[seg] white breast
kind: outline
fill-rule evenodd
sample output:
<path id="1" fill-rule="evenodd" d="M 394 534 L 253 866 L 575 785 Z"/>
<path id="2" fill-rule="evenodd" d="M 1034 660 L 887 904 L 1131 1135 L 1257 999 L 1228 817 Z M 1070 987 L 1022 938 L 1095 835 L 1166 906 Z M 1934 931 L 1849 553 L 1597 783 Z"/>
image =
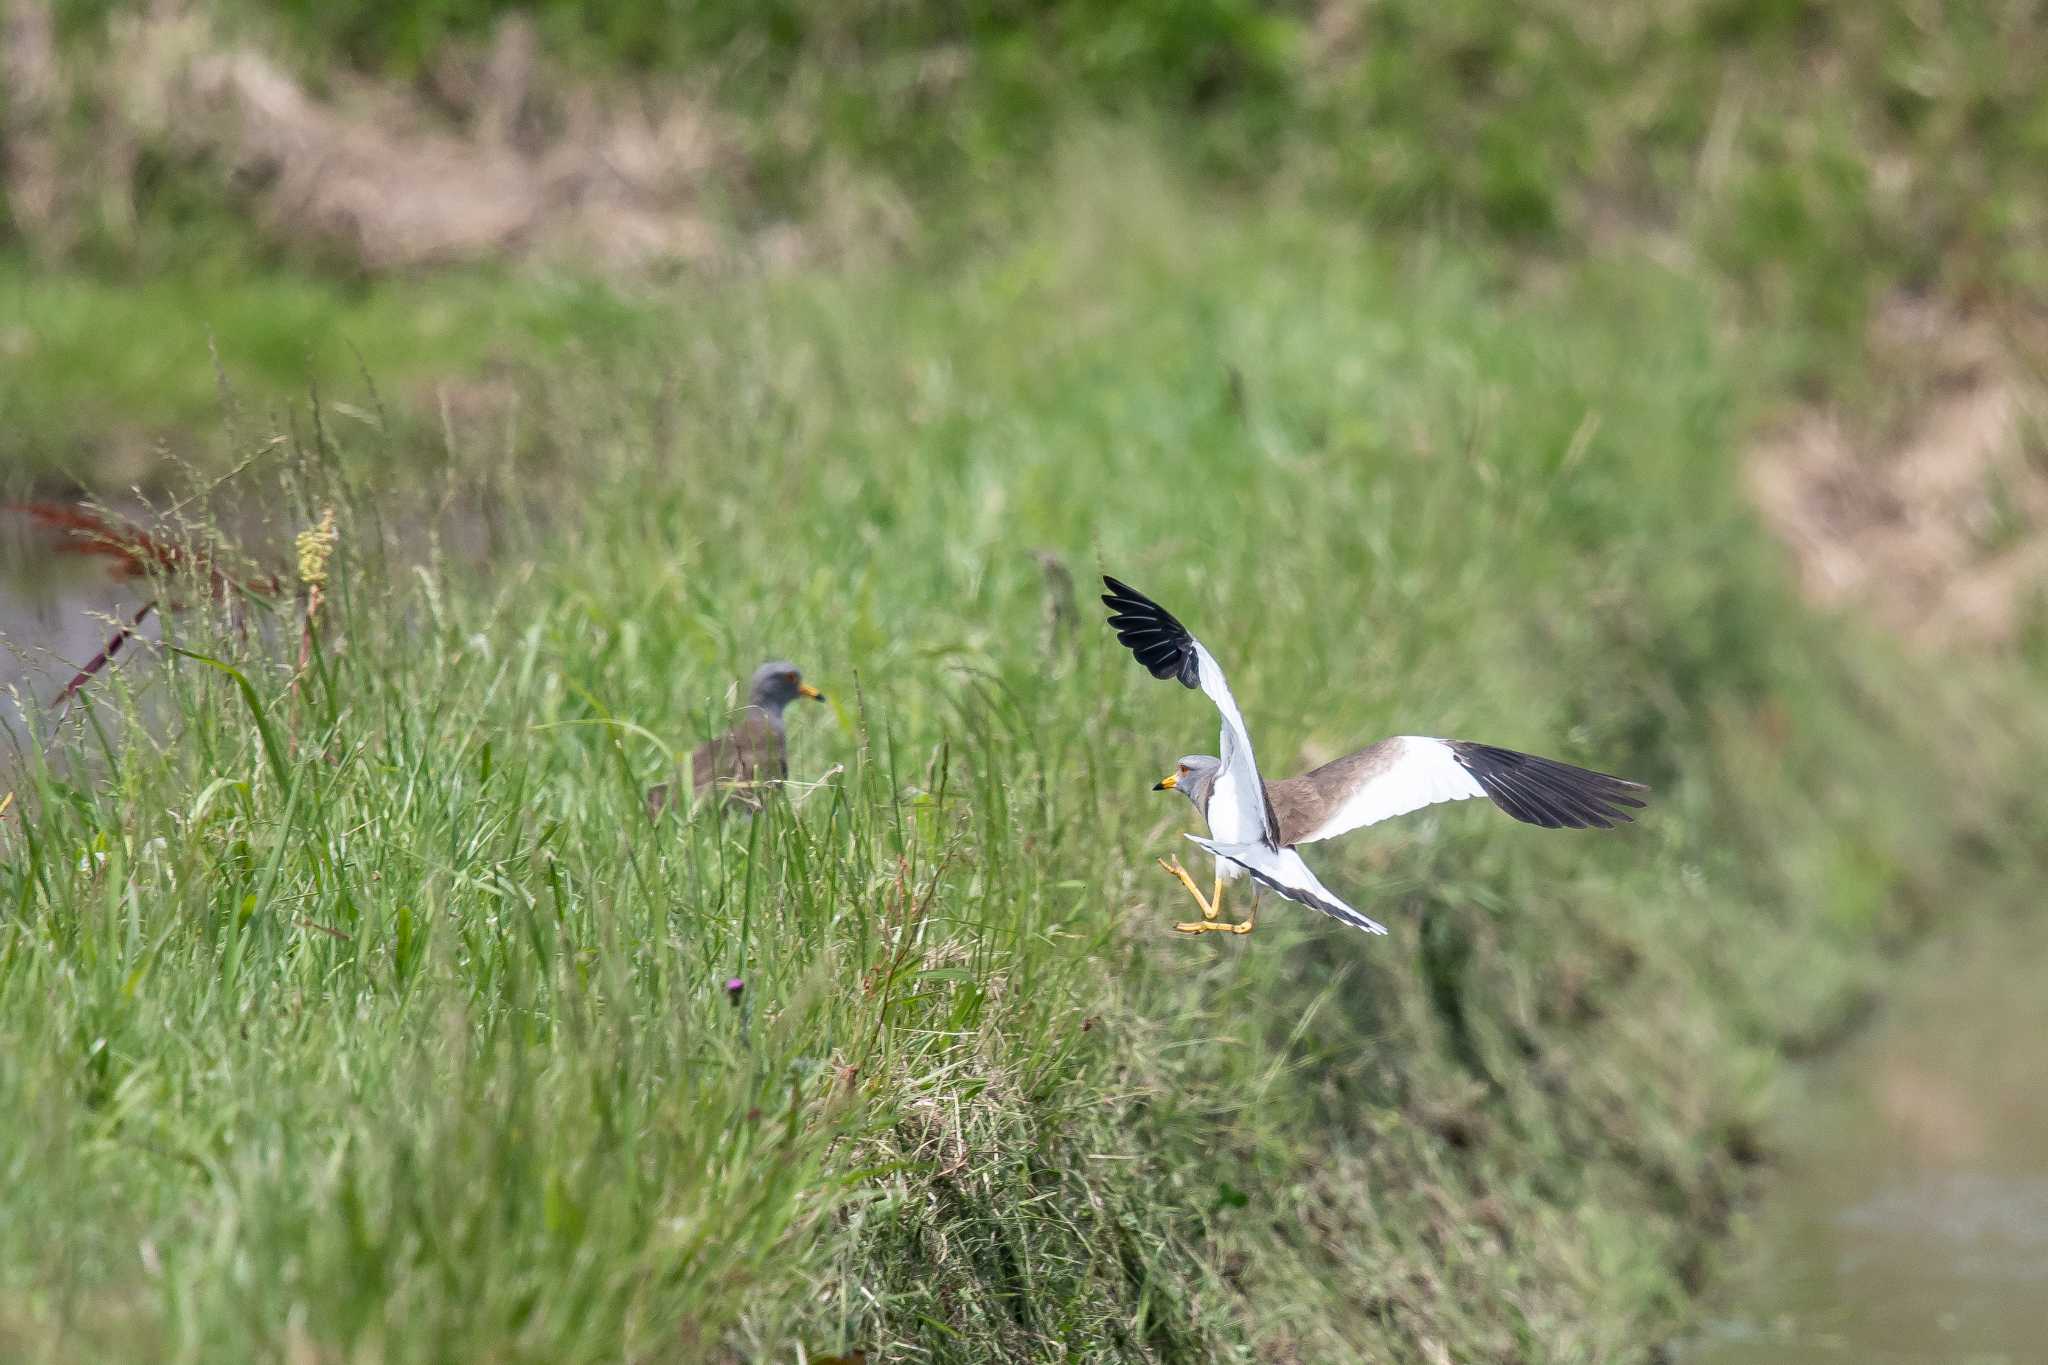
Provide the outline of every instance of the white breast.
<path id="1" fill-rule="evenodd" d="M 1234 800 L 1218 799 L 1213 793 L 1206 809 L 1211 838 L 1217 843 L 1232 845 L 1258 842 L 1263 831 L 1244 817 L 1242 804 Z M 1234 881 L 1245 875 L 1245 869 L 1235 862 L 1219 856 L 1215 859 L 1217 874 L 1224 882 Z"/>

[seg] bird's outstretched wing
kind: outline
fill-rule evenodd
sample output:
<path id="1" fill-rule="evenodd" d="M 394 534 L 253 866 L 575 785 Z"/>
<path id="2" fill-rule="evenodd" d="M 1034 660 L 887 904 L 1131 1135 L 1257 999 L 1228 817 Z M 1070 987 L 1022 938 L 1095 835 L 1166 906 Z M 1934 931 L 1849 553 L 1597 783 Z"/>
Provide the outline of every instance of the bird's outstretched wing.
<path id="1" fill-rule="evenodd" d="M 1110 608 L 1109 622 L 1119 639 L 1156 678 L 1175 680 L 1205 693 L 1221 713 L 1220 766 L 1207 817 L 1213 833 L 1229 842 L 1255 843 L 1276 849 L 1278 823 L 1268 802 L 1243 717 L 1213 656 L 1163 607 L 1119 580 L 1105 575 L 1104 604 Z"/>
<path id="2" fill-rule="evenodd" d="M 1225 844 L 1188 833 L 1186 837 L 1218 857 L 1243 868 L 1261 885 L 1288 899 L 1304 904 L 1351 926 L 1372 934 L 1385 935 L 1386 927 L 1348 905 L 1322 885 L 1293 848 L 1272 848 L 1259 843 Z"/>
<path id="3" fill-rule="evenodd" d="M 1295 838 L 1296 844 L 1319 841 L 1436 803 L 1485 796 L 1515 819 L 1547 828 L 1606 828 L 1633 820 L 1627 810 L 1643 808 L 1644 785 L 1556 761 L 1476 742 L 1396 735 L 1298 778 L 1323 796 L 1326 812 L 1313 828 Z"/>

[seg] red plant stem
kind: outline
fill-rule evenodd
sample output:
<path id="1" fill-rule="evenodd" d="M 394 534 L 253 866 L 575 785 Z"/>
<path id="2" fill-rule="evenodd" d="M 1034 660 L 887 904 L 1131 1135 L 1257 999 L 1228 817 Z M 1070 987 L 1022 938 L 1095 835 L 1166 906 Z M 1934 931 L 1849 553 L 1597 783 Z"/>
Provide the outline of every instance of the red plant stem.
<path id="1" fill-rule="evenodd" d="M 64 704 L 99 672 L 107 666 L 124 645 L 136 632 L 156 606 L 155 600 L 142 604 L 130 622 L 119 627 L 104 648 L 75 675 L 53 701 L 52 707 Z"/>

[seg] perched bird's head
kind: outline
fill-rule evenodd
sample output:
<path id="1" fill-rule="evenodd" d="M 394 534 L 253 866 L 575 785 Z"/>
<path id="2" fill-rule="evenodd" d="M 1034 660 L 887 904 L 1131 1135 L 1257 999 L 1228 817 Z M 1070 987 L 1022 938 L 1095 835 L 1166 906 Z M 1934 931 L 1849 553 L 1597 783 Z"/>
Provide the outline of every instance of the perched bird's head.
<path id="1" fill-rule="evenodd" d="M 1175 790 L 1186 796 L 1200 810 L 1205 812 L 1215 782 L 1221 767 L 1221 759 L 1205 755 L 1189 755 L 1178 760 L 1175 770 L 1157 783 L 1153 790 Z"/>
<path id="2" fill-rule="evenodd" d="M 778 716 L 789 703 L 803 696 L 823 702 L 824 694 L 802 680 L 799 670 L 791 662 L 777 660 L 762 664 L 751 677 L 749 703 Z"/>

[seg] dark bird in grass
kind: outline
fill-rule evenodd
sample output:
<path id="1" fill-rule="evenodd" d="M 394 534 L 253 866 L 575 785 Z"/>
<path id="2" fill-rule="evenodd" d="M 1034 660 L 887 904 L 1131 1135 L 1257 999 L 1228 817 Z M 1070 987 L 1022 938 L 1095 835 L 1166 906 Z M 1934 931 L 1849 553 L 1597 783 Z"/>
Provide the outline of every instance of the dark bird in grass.
<path id="1" fill-rule="evenodd" d="M 1565 763 L 1480 743 L 1420 736 L 1392 736 L 1292 779 L 1266 783 L 1258 771 L 1243 719 L 1214 658 L 1169 612 L 1128 585 L 1105 576 L 1110 626 L 1153 676 L 1201 689 L 1222 712 L 1221 756 L 1187 756 L 1153 789 L 1182 791 L 1203 815 L 1213 837 L 1186 836 L 1216 856 L 1216 875 L 1206 898 L 1177 858 L 1159 864 L 1182 884 L 1201 910 L 1202 921 L 1175 924 L 1182 933 L 1251 932 L 1254 917 L 1233 925 L 1220 920 L 1223 884 L 1248 873 L 1261 886 L 1368 932 L 1382 935 L 1386 928 L 1346 904 L 1321 884 L 1295 851 L 1297 845 L 1324 840 L 1433 804 L 1484 796 L 1515 819 L 1546 828 L 1605 828 L 1632 820 L 1627 811 L 1643 807 L 1643 785 Z"/>
<path id="2" fill-rule="evenodd" d="M 767 788 L 782 781 L 787 775 L 787 749 L 784 712 L 788 705 L 801 698 L 824 702 L 824 694 L 804 681 L 794 664 L 780 660 L 763 663 L 751 677 L 748 704 L 741 710 L 730 729 L 698 746 L 689 757 L 688 772 L 694 796 L 702 799 L 714 786 L 736 809 L 759 810 Z M 660 784 L 647 792 L 649 819 L 658 818 L 670 799 L 670 784 Z"/>

